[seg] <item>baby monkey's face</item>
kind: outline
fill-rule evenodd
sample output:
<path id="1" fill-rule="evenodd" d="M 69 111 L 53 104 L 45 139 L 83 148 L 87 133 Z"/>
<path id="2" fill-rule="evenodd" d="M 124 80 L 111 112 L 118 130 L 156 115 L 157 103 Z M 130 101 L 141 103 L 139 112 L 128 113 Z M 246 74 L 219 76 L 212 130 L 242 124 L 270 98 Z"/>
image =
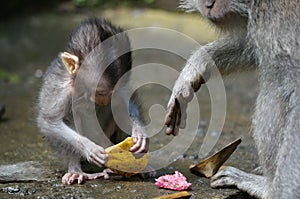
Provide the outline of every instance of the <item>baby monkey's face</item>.
<path id="1" fill-rule="evenodd" d="M 114 90 L 105 84 L 102 84 L 100 83 L 94 93 L 91 94 L 90 99 L 92 102 L 99 106 L 105 106 L 109 105 L 111 101 L 111 98 L 113 91 Z"/>

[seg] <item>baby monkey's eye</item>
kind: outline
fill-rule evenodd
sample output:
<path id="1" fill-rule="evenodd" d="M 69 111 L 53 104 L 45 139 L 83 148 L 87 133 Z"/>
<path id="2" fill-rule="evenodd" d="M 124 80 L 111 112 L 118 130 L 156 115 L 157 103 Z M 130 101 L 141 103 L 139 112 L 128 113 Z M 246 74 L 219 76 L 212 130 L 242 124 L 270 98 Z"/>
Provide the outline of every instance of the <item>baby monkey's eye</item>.
<path id="1" fill-rule="evenodd" d="M 96 94 L 101 96 L 105 96 L 109 94 L 108 93 L 107 91 L 97 91 Z"/>

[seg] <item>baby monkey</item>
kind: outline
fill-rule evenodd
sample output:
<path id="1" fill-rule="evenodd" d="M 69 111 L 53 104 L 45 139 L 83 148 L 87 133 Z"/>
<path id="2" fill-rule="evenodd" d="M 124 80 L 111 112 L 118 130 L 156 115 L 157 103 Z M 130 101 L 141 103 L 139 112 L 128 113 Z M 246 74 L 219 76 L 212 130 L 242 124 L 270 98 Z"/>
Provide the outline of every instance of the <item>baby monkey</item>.
<path id="1" fill-rule="evenodd" d="M 50 145 L 58 154 L 61 160 L 68 165 L 68 172 L 63 176 L 62 181 L 65 184 L 82 183 L 86 180 L 96 179 L 101 177 L 108 178 L 107 169 L 99 173 L 85 173 L 82 169 L 81 161 L 86 161 L 95 165 L 102 167 L 108 159 L 108 154 L 104 151 L 105 139 L 109 138 L 114 143 L 118 142 L 126 137 L 118 127 L 113 118 L 110 103 L 112 94 L 119 79 L 127 72 L 131 69 L 131 62 L 130 41 L 125 33 L 120 34 L 122 29 L 115 27 L 108 21 L 100 19 L 93 18 L 82 22 L 73 30 L 64 53 L 62 53 L 53 61 L 43 77 L 43 83 L 39 94 L 37 123 L 40 130 Z M 95 136 L 95 132 L 89 136 L 89 132 L 81 132 L 75 127 L 74 114 L 72 108 L 72 97 L 78 94 L 75 85 L 82 86 L 84 99 L 89 103 L 94 103 L 98 118 L 101 124 L 104 123 L 104 135 L 99 134 Z M 128 101 L 130 97 L 122 92 L 121 99 L 124 102 L 123 107 L 129 104 L 129 113 L 131 121 L 130 128 L 135 145 L 129 150 L 138 155 L 148 151 L 149 141 L 144 131 L 144 122 L 141 111 L 136 100 L 132 100 Z M 90 76 L 102 73 L 100 80 L 95 84 Z M 106 39 L 111 39 L 108 44 L 104 44 Z M 92 85 L 96 85 L 96 90 Z"/>

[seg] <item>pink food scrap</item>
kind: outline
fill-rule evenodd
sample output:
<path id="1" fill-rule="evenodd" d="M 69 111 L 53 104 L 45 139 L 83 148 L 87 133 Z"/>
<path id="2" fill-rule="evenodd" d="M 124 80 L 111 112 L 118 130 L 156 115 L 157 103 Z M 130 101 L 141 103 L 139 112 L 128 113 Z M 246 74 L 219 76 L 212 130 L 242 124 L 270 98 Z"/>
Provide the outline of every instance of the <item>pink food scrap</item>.
<path id="1" fill-rule="evenodd" d="M 180 191 L 189 189 L 192 185 L 192 184 L 187 182 L 186 178 L 184 175 L 177 171 L 175 171 L 175 174 L 171 175 L 166 175 L 162 176 L 157 179 L 155 179 L 156 181 L 156 185 L 163 188 L 168 189 Z"/>

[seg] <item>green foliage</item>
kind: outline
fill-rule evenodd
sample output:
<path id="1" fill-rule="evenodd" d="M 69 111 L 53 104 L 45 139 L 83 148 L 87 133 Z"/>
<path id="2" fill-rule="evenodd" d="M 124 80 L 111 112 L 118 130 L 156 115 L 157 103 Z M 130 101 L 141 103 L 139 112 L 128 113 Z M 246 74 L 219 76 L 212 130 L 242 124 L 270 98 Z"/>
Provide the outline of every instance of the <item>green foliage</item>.
<path id="1" fill-rule="evenodd" d="M 102 1 L 103 0 L 73 0 L 73 3 L 77 6 L 81 6 L 79 7 L 84 6 L 93 6 L 100 5 Z"/>
<path id="2" fill-rule="evenodd" d="M 0 70 L 0 80 L 3 79 L 3 80 L 7 80 L 11 83 L 16 84 L 20 82 L 20 76 L 16 74 L 7 72 L 8 71 Z"/>
<path id="3" fill-rule="evenodd" d="M 144 0 L 142 1 L 146 4 L 151 4 L 155 2 L 157 0 Z"/>
<path id="4" fill-rule="evenodd" d="M 97 6 L 120 5 L 141 4 L 148 5 L 150 4 L 152 4 L 157 0 L 121 0 L 123 1 L 117 0 L 72 0 L 73 2 L 76 6 L 85 7 Z"/>

